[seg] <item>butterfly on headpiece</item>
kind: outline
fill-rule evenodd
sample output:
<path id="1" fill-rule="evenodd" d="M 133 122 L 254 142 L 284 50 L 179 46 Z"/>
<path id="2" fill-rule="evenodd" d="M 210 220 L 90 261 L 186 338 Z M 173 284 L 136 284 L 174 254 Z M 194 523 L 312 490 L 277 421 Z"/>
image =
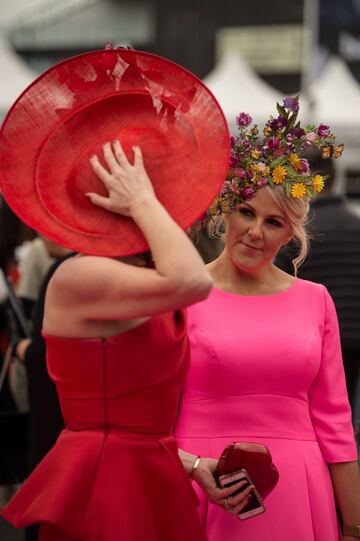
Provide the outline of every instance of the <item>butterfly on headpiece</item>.
<path id="1" fill-rule="evenodd" d="M 333 158 L 337 158 L 341 156 L 343 152 L 344 146 L 344 144 L 339 144 L 338 146 L 330 145 L 321 147 L 322 158 L 327 159 Z"/>

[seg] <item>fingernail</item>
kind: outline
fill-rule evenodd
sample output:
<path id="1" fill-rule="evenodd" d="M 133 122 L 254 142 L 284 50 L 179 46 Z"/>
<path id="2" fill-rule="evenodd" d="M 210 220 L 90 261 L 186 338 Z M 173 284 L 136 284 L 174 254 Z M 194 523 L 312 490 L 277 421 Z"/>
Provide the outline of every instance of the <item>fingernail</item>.
<path id="1" fill-rule="evenodd" d="M 116 144 L 120 142 L 119 141 L 118 139 L 114 139 L 112 142 L 112 144 Z"/>
<path id="2" fill-rule="evenodd" d="M 97 158 L 96 154 L 92 154 L 89 159 L 92 160 L 92 159 L 96 159 Z"/>

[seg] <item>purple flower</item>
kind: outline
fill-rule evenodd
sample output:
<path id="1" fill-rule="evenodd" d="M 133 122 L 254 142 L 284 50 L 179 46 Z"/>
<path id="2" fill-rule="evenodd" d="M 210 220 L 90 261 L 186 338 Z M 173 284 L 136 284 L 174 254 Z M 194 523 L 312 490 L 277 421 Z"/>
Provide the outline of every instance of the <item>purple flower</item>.
<path id="1" fill-rule="evenodd" d="M 253 173 L 249 170 L 246 171 L 246 176 L 248 179 L 252 179 L 253 175 Z"/>
<path id="2" fill-rule="evenodd" d="M 304 173 L 309 173 L 310 169 L 309 163 L 307 159 L 303 158 L 301 158 L 301 172 Z"/>
<path id="3" fill-rule="evenodd" d="M 237 153 L 233 151 L 232 151 L 230 155 L 230 167 L 235 167 L 239 160 L 239 157 Z"/>
<path id="4" fill-rule="evenodd" d="M 298 138 L 303 137 L 301 136 L 305 135 L 305 130 L 303 128 L 297 127 L 298 128 L 294 128 L 291 132 L 293 135 L 294 136 Z"/>
<path id="5" fill-rule="evenodd" d="M 241 190 L 241 196 L 246 200 L 251 198 L 255 193 L 255 189 L 249 186 L 248 186 Z"/>
<path id="6" fill-rule="evenodd" d="M 280 115 L 275 119 L 271 121 L 269 125 L 272 131 L 275 131 L 283 129 L 287 124 L 287 119 L 284 117 Z"/>
<path id="7" fill-rule="evenodd" d="M 299 109 L 299 104 L 298 100 L 292 97 L 286 97 L 283 101 L 283 107 L 292 111 L 293 112 L 297 112 Z"/>
<path id="8" fill-rule="evenodd" d="M 233 136 L 230 137 L 230 142 L 232 148 L 236 143 L 236 138 Z"/>
<path id="9" fill-rule="evenodd" d="M 268 139 L 268 143 L 267 144 L 269 149 L 271 150 L 275 150 L 279 148 L 281 143 L 281 139 L 278 137 L 272 137 Z"/>
<path id="10" fill-rule="evenodd" d="M 320 124 L 317 131 L 319 136 L 322 137 L 327 137 L 329 134 L 330 129 L 329 126 L 322 124 Z"/>
<path id="11" fill-rule="evenodd" d="M 244 149 L 246 150 L 250 146 L 250 142 L 248 140 L 244 140 L 242 144 Z"/>
<path id="12" fill-rule="evenodd" d="M 252 123 L 252 118 L 249 114 L 242 112 L 236 117 L 236 122 L 239 127 L 245 127 Z"/>

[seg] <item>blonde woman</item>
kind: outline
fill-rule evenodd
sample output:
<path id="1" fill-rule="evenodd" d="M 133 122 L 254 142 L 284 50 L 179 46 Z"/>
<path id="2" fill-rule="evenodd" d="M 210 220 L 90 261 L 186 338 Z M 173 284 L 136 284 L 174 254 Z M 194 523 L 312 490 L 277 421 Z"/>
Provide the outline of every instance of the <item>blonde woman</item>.
<path id="1" fill-rule="evenodd" d="M 265 141 L 255 146 L 249 118 L 240 117 L 240 137 L 233 141 L 232 164 L 223 192 L 212 208 L 215 230 L 225 223 L 224 250 L 218 258 L 207 266 L 214 283 L 210 297 L 189 308 L 189 332 L 192 355 L 191 366 L 183 392 L 176 432 L 179 447 L 191 451 L 216 458 L 230 441 L 264 443 L 269 449 L 280 474 L 279 483 L 265 501 L 265 512 L 246 521 L 222 514 L 202 494 L 200 514 L 210 541 L 234 540 L 260 541 L 354 541 L 360 537 L 360 488 L 357 454 L 345 384 L 336 314 L 332 300 L 324 286 L 292 277 L 275 266 L 273 261 L 280 248 L 295 237 L 299 242 L 302 250 L 293 265 L 298 266 L 307 254 L 306 222 L 309 207 L 308 198 L 318 192 L 325 179 L 310 171 L 307 161 L 299 156 L 309 134 L 321 145 L 326 144 L 325 127 L 294 132 L 289 127 L 296 112 L 285 108 L 277 120 L 271 119 L 265 129 Z M 336 504 L 343 520 L 342 538 L 337 519 Z M 224 506 L 231 509 L 234 503 L 232 496 L 224 499 Z M 293 146 L 289 151 L 286 145 L 290 141 Z"/>

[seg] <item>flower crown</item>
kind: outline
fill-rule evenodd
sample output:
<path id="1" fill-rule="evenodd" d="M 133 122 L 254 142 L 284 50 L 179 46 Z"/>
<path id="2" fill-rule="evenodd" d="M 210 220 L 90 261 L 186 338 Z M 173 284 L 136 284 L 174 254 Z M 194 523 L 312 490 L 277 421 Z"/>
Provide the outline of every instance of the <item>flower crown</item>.
<path id="1" fill-rule="evenodd" d="M 344 145 L 335 146 L 335 135 L 330 132 L 329 126 L 321 124 L 317 127 L 310 124 L 303 129 L 297 119 L 299 110 L 299 97 L 286 97 L 283 101 L 283 105 L 276 104 L 278 115 L 275 119 L 272 115 L 263 128 L 263 136 L 259 141 L 259 131 L 257 125 L 250 126 L 252 122 L 251 116 L 246 113 L 240 113 L 236 118 L 239 133 L 237 138 L 231 137 L 230 167 L 222 190 L 209 209 L 210 216 L 231 212 L 235 205 L 243 202 L 253 197 L 258 189 L 266 185 L 274 186 L 283 185 L 287 196 L 294 198 L 311 197 L 322 191 L 326 177 L 311 172 L 308 160 L 301 155 L 305 152 L 315 147 L 320 149 L 323 158 L 339 157 L 342 153 Z"/>

